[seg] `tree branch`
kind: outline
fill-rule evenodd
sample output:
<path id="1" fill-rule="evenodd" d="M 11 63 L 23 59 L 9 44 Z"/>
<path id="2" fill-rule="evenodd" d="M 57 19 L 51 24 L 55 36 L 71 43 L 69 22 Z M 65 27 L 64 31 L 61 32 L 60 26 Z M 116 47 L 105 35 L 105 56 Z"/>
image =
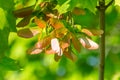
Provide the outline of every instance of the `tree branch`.
<path id="1" fill-rule="evenodd" d="M 105 61 L 105 11 L 106 7 L 105 4 L 105 0 L 99 0 L 99 7 L 100 5 L 99 13 L 99 17 L 100 21 L 99 19 L 100 29 L 104 31 L 104 33 L 101 35 L 100 44 L 101 42 L 100 47 L 100 58 L 99 71 L 99 80 L 104 80 L 104 73 Z"/>
<path id="2" fill-rule="evenodd" d="M 100 7 L 100 6 L 96 6 L 96 7 L 99 11 Z"/>
<path id="3" fill-rule="evenodd" d="M 105 7 L 107 9 L 114 1 L 115 0 L 111 0 Z"/>

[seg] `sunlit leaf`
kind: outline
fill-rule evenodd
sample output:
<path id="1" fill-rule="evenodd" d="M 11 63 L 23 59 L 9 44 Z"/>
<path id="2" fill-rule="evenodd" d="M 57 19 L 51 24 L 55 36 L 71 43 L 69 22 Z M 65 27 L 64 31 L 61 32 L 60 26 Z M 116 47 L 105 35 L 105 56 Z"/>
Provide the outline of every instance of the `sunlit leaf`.
<path id="1" fill-rule="evenodd" d="M 76 36 L 72 34 L 72 42 L 74 46 L 75 49 L 79 52 L 80 52 L 80 47 L 81 49 L 80 43 Z"/>
<path id="2" fill-rule="evenodd" d="M 44 20 L 40 19 L 39 20 L 36 16 L 35 18 L 35 23 L 41 28 L 45 28 L 46 26 L 46 22 Z"/>
<path id="3" fill-rule="evenodd" d="M 77 24 L 73 26 L 78 29 L 80 32 L 81 30 L 81 25 Z"/>
<path id="4" fill-rule="evenodd" d="M 25 38 L 30 38 L 34 36 L 39 33 L 40 33 L 39 30 L 35 29 L 34 29 L 24 28 L 26 29 L 21 29 L 17 32 L 18 36 Z"/>
<path id="5" fill-rule="evenodd" d="M 99 35 L 103 34 L 103 30 L 91 29 L 83 29 L 80 31 L 88 35 L 89 36 L 101 36 Z"/>
<path id="6" fill-rule="evenodd" d="M 35 6 L 32 6 L 28 7 L 20 9 L 13 11 L 13 14 L 17 17 L 22 18 L 30 15 L 31 14 L 32 14 L 34 7 Z"/>
<path id="7" fill-rule="evenodd" d="M 25 17 L 15 26 L 19 27 L 23 27 L 29 24 L 30 20 L 32 16 L 27 16 Z"/>
<path id="8" fill-rule="evenodd" d="M 53 18 L 57 18 L 57 16 L 51 13 L 46 14 L 47 17 Z"/>
<path id="9" fill-rule="evenodd" d="M 120 0 L 115 0 L 115 5 L 116 5 L 120 6 Z"/>
<path id="10" fill-rule="evenodd" d="M 59 14 L 61 14 L 66 13 L 68 9 L 70 6 L 68 3 L 72 0 L 68 0 L 61 5 L 58 4 L 54 9 L 57 9 Z"/>
<path id="11" fill-rule="evenodd" d="M 79 39 L 83 47 L 91 50 L 98 49 L 99 47 L 99 45 L 91 40 L 92 39 L 86 38 L 86 42 L 85 39 L 81 38 Z"/>

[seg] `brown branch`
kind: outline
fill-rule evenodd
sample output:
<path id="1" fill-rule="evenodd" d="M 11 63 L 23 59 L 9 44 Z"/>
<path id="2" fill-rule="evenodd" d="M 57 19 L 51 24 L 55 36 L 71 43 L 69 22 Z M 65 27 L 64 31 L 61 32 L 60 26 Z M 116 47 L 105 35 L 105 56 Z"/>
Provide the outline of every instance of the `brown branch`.
<path id="1" fill-rule="evenodd" d="M 96 6 L 96 7 L 99 11 L 100 7 L 100 6 Z"/>
<path id="2" fill-rule="evenodd" d="M 105 7 L 107 9 L 114 1 L 115 0 L 111 0 Z"/>
<path id="3" fill-rule="evenodd" d="M 101 37 L 100 44 L 100 58 L 99 71 L 99 80 L 104 80 L 104 74 L 105 60 L 105 10 L 106 10 L 105 6 L 106 8 L 105 4 L 105 0 L 99 0 L 99 3 L 100 9 L 98 9 L 99 11 L 99 17 L 100 21 L 99 19 L 100 29 L 104 31 L 104 32 Z"/>

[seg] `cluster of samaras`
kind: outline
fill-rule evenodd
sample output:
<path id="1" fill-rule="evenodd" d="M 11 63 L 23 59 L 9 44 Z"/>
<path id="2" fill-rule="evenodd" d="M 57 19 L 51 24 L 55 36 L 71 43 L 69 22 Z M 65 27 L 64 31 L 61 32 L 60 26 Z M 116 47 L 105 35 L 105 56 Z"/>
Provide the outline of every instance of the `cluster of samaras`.
<path id="1" fill-rule="evenodd" d="M 30 38 L 36 35 L 39 35 L 38 40 L 34 46 L 26 51 L 30 54 L 38 54 L 42 52 L 44 52 L 48 54 L 55 54 L 55 60 L 57 61 L 62 57 L 60 56 L 64 55 L 68 58 L 72 60 L 74 60 L 74 53 L 73 49 L 79 52 L 80 52 L 81 44 L 84 48 L 91 49 L 96 49 L 99 47 L 98 44 L 91 40 L 90 36 L 100 36 L 103 32 L 102 30 L 84 29 L 86 28 L 81 29 L 80 26 L 80 25 L 73 24 L 71 21 L 72 20 L 71 16 L 67 15 L 65 15 L 69 13 L 67 12 L 64 14 L 59 14 L 55 8 L 56 5 L 53 3 L 47 2 L 43 2 L 38 5 L 35 5 L 28 7 L 20 9 L 14 11 L 14 15 L 18 18 L 22 18 L 22 20 L 18 22 L 16 26 L 18 27 L 22 27 L 22 29 L 19 29 L 17 33 L 18 33 L 18 36 L 26 38 Z M 70 12 L 73 14 L 79 15 L 85 13 L 84 11 L 78 8 L 74 8 L 73 11 Z M 32 25 L 32 27 L 28 27 L 28 26 Z"/>

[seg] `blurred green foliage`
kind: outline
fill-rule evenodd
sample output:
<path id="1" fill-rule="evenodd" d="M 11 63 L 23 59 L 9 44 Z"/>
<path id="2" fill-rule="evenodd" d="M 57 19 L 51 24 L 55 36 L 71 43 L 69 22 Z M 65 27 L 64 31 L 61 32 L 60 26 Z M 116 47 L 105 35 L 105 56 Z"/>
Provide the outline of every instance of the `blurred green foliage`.
<path id="1" fill-rule="evenodd" d="M 13 4 L 9 4 L 6 7 L 7 3 L 13 3 L 12 0 L 6 0 L 10 2 L 7 2 L 6 4 L 5 0 L 1 0 L 0 3 L 0 11 L 4 11 L 1 9 L 5 9 L 7 12 L 10 11 L 9 16 L 10 17 L 6 17 L 6 20 L 3 20 L 5 24 L 5 26 L 0 27 L 0 57 L 5 51 L 5 55 L 8 57 L 3 57 L 0 61 L 0 80 L 98 80 L 98 76 L 99 68 L 98 70 L 99 62 L 99 50 L 90 51 L 83 48 L 82 48 L 80 53 L 78 54 L 77 55 L 78 59 L 74 62 L 64 57 L 58 62 L 54 62 L 54 57 L 52 54 L 48 55 L 44 53 L 33 55 L 26 54 L 26 50 L 31 47 L 35 44 L 37 40 L 37 36 L 33 38 L 29 39 L 25 39 L 18 37 L 16 33 L 8 31 L 6 29 L 7 25 L 7 21 L 13 29 L 11 31 L 16 31 L 15 28 L 14 21 L 15 21 L 13 16 L 11 12 L 13 8 Z M 119 34 L 120 28 L 120 7 L 112 5 L 112 6 L 107 9 L 106 14 L 106 55 L 105 62 L 106 60 L 105 69 L 105 80 L 120 80 L 120 37 L 119 39 L 120 33 Z M 85 15 L 81 15 L 79 16 L 73 15 L 76 24 L 79 24 L 85 27 L 94 28 L 94 27 L 99 28 L 99 16 L 97 11 L 96 14 L 94 14 L 86 9 L 85 10 Z M 14 4 L 21 6 L 25 5 L 27 6 L 32 4 L 36 1 L 35 0 L 14 0 Z M 9 49 L 5 48 L 7 47 L 7 40 L 6 36 L 7 37 L 9 32 L 10 32 L 8 42 L 9 40 Z M 1 12 L 0 14 L 1 20 L 4 16 L 4 12 Z M 99 43 L 99 39 L 95 37 L 93 37 L 94 40 Z M 7 35 L 5 36 L 1 35 L 4 33 L 5 30 L 6 34 Z M 9 23 L 9 22 L 12 18 L 13 22 Z M 29 4 L 26 5 L 26 1 L 27 2 L 29 1 Z M 1 21 L 0 24 L 1 26 Z"/>

